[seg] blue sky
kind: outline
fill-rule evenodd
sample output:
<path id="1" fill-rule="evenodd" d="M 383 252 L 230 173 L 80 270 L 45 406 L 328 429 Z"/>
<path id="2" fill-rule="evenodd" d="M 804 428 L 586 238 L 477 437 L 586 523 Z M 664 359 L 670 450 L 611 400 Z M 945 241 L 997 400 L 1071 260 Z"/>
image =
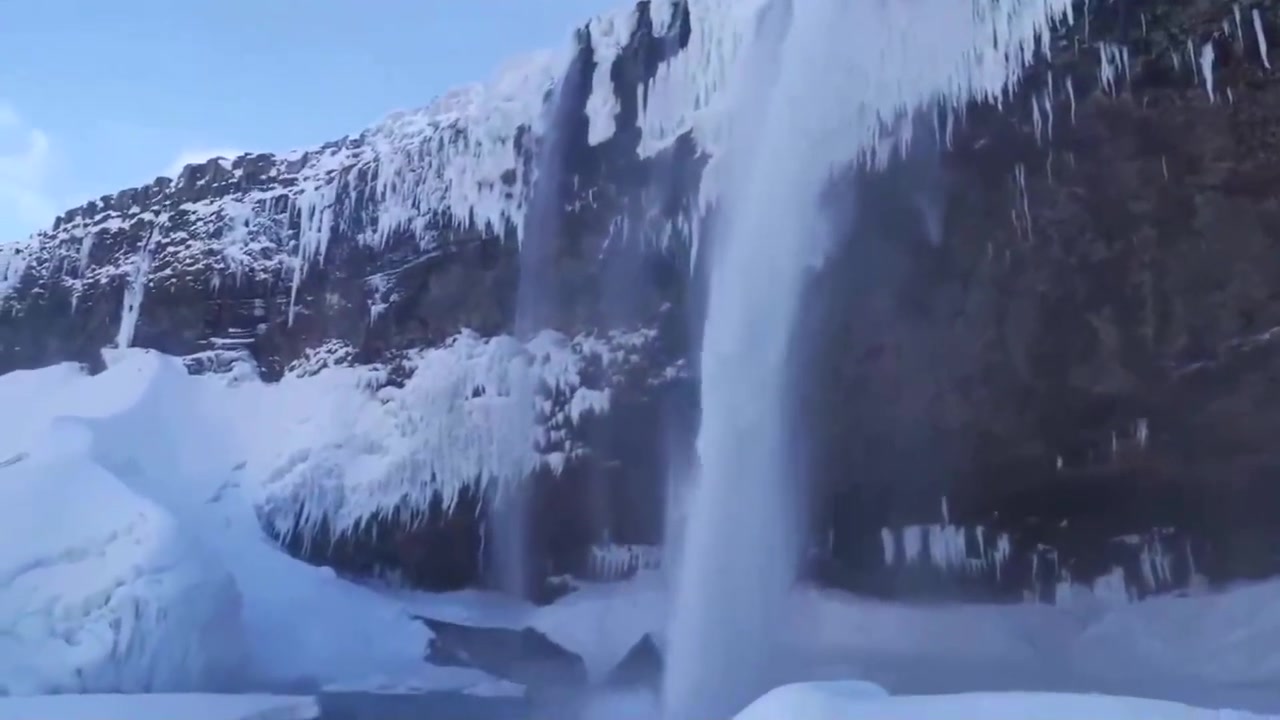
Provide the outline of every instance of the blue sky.
<path id="1" fill-rule="evenodd" d="M 184 159 L 194 160 L 231 151 L 282 151 L 312 145 L 359 130 L 394 110 L 421 106 L 452 86 L 486 78 L 508 57 L 568 42 L 573 27 L 625 0 L 46 0 L 0 1 L 0 241 L 14 240 L 50 223 L 56 212 L 102 194 L 148 182 Z"/>

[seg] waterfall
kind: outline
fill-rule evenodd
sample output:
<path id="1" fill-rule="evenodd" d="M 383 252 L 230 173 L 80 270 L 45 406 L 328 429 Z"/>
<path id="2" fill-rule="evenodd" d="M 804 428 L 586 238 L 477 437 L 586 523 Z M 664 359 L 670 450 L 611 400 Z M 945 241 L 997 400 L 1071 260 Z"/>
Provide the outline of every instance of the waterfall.
<path id="1" fill-rule="evenodd" d="M 702 422 L 697 440 L 699 472 L 691 497 L 670 628 L 663 705 L 667 720 L 726 718 L 768 688 L 776 667 L 800 546 L 798 463 L 788 438 L 792 434 L 790 352 L 803 288 L 839 228 L 822 200 L 832 175 L 858 162 L 874 170 L 910 141 L 912 112 L 934 106 L 951 113 L 972 99 L 999 101 L 1047 38 L 1049 23 L 1071 10 L 1067 0 L 775 0 L 761 13 L 753 42 L 738 57 L 727 144 L 704 180 L 719 188 L 719 205 L 709 255 L 710 278 L 701 361 Z"/>
<path id="2" fill-rule="evenodd" d="M 556 326 L 560 305 L 555 285 L 556 255 L 560 245 L 571 143 L 575 127 L 574 118 L 582 113 L 583 93 L 587 87 L 583 75 L 582 54 L 575 43 L 572 59 L 546 107 L 543 130 L 534 158 L 534 171 L 524 222 L 519 258 L 519 276 L 514 334 L 526 341 L 540 331 Z M 533 490 L 526 478 L 494 494 L 491 512 L 494 542 L 490 579 L 502 591 L 522 597 L 532 588 L 528 564 L 530 548 L 529 513 Z"/>

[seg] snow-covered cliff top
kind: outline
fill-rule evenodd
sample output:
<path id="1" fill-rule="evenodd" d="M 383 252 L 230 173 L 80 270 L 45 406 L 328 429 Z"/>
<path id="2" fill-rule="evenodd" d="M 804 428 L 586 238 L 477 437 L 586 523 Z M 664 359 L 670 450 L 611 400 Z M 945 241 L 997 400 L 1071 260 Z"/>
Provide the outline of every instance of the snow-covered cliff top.
<path id="1" fill-rule="evenodd" d="M 375 248 L 408 233 L 426 250 L 439 241 L 441 231 L 463 227 L 519 236 L 529 180 L 522 133 L 542 130 L 544 108 L 554 86 L 568 69 L 574 47 L 539 53 L 506 64 L 491 80 L 450 91 L 421 109 L 395 113 L 362 133 L 316 147 L 277 155 L 257 154 L 187 166 L 176 179 L 159 178 L 149 185 L 109 195 L 63 214 L 52 227 L 23 242 L 0 245 L 0 299 L 14 291 L 25 270 L 37 270 L 43 280 L 59 277 L 91 282 L 93 274 L 126 275 L 141 249 L 116 254 L 108 267 L 90 268 L 94 244 L 126 234 L 155 236 L 148 244 L 150 272 L 164 274 L 199 268 L 216 275 L 254 273 L 300 277 L 313 263 L 323 262 L 331 241 L 342 235 Z M 683 59 L 669 59 L 641 95 L 642 154 L 653 154 L 691 128 L 713 128 L 714 99 L 762 1 L 688 0 L 687 7 L 693 32 Z M 654 0 L 621 7 L 588 22 L 581 36 L 589 40 L 596 65 L 586 109 L 590 122 L 589 143 L 599 145 L 614 135 L 619 102 L 610 74 L 613 64 L 644 24 L 656 38 L 674 38 L 684 0 Z"/>

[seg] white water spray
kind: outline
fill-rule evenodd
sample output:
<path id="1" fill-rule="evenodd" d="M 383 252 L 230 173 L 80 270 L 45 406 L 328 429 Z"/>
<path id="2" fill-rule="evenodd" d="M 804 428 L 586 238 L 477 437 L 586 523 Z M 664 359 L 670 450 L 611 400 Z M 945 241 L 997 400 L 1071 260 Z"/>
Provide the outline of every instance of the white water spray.
<path id="1" fill-rule="evenodd" d="M 1031 59 L 1051 19 L 1069 12 L 1070 0 L 776 0 L 765 10 L 752 43 L 740 54 L 728 144 L 704 180 L 722 188 L 720 216 L 711 250 L 711 275 L 701 368 L 702 425 L 698 436 L 699 480 L 692 494 L 669 637 L 663 708 L 667 720 L 726 718 L 769 687 L 800 547 L 797 500 L 802 486 L 788 441 L 791 337 L 807 277 L 824 256 L 831 227 L 819 200 L 833 173 L 856 162 L 878 166 L 909 141 L 912 111 L 938 103 L 955 110 L 971 99 L 999 100 Z"/>

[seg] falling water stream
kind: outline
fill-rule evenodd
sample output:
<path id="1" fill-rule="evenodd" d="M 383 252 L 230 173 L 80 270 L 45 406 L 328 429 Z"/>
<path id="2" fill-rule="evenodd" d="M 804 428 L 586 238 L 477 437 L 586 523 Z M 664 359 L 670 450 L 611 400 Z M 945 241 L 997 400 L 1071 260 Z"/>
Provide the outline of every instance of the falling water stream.
<path id="1" fill-rule="evenodd" d="M 788 367 L 803 288 L 839 231 L 822 200 L 833 174 L 858 162 L 876 168 L 909 142 L 911 112 L 933 106 L 950 112 L 972 99 L 999 99 L 1033 57 L 1051 20 L 1069 11 L 1069 0 L 774 0 L 759 17 L 754 40 L 739 56 L 728 143 L 706 179 L 720 190 L 717 223 L 710 249 L 710 280 L 701 362 L 701 423 L 697 443 L 699 473 L 691 498 L 669 634 L 663 705 L 667 720 L 727 718 L 767 688 L 777 669 L 790 589 L 795 579 L 802 529 L 797 521 L 802 482 L 788 439 L 793 419 L 788 411 L 793 379 Z"/>
<path id="2" fill-rule="evenodd" d="M 555 257 L 561 241 L 565 183 L 569 161 L 569 143 L 573 135 L 573 114 L 581 112 L 584 88 L 581 53 L 576 52 L 547 105 L 543 133 L 534 156 L 533 173 L 521 241 L 515 324 L 515 335 L 525 341 L 541 330 L 556 326 L 559 300 L 555 284 Z M 523 597 L 530 591 L 529 540 L 531 482 L 499 483 L 501 491 L 495 499 L 492 512 L 494 547 L 490 579 L 501 591 Z"/>

